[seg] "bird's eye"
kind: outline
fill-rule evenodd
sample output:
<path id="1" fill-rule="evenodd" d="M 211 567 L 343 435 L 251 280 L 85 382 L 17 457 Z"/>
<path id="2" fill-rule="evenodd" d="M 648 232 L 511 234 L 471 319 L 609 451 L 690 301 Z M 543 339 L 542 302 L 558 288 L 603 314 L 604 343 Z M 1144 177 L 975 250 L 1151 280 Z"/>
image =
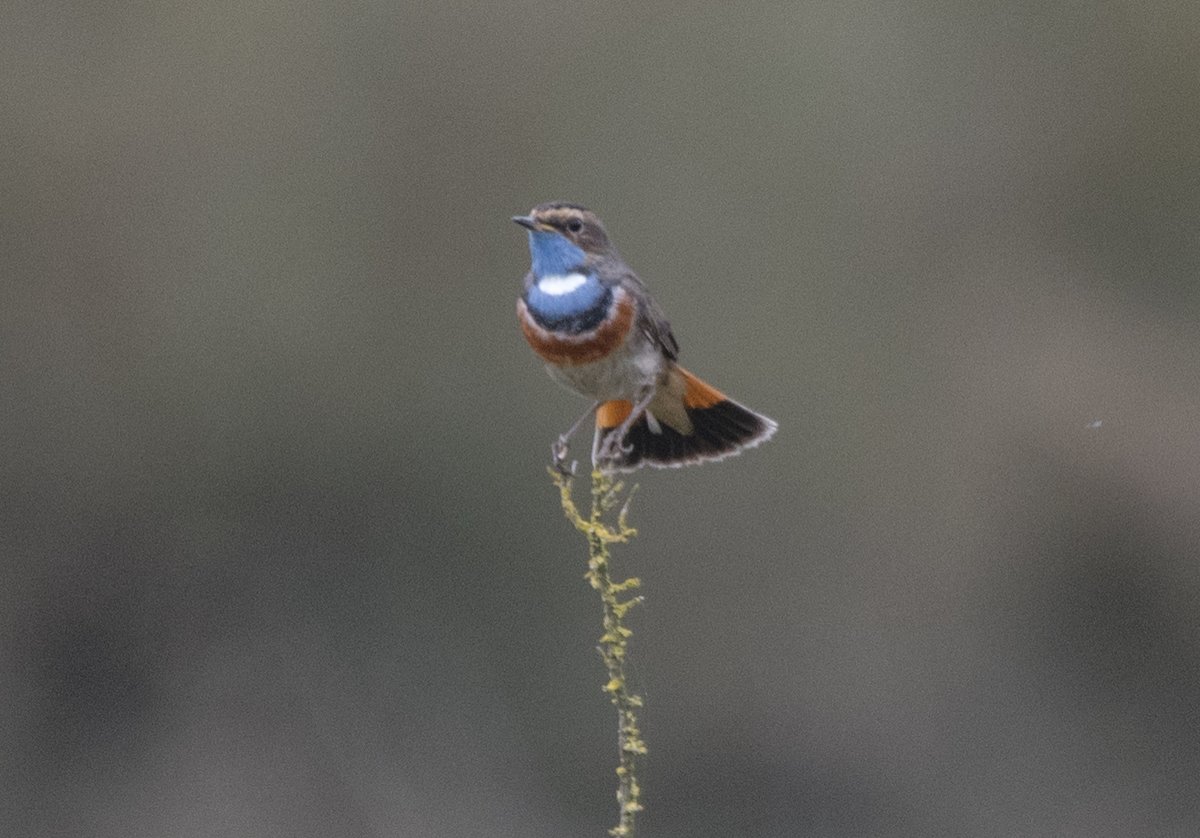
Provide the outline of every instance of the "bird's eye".
<path id="1" fill-rule="evenodd" d="M 583 223 L 580 219 L 574 218 L 567 223 L 568 230 L 574 233 L 580 232 L 583 228 Z"/>

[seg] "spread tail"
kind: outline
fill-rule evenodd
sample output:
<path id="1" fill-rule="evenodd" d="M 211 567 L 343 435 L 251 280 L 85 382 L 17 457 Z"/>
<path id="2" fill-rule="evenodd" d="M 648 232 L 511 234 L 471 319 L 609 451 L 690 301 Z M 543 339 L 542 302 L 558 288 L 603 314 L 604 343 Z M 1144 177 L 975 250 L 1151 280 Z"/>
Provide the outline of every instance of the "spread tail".
<path id="1" fill-rule="evenodd" d="M 776 422 L 739 404 L 682 368 L 675 366 L 642 415 L 635 418 L 624 435 L 624 444 L 617 455 L 596 465 L 615 471 L 631 471 L 645 465 L 656 467 L 674 467 L 723 459 L 768 440 L 778 428 Z M 634 406 L 629 401 L 615 400 L 602 403 L 596 413 L 596 438 L 593 450 L 593 461 L 606 442 L 630 416 Z"/>

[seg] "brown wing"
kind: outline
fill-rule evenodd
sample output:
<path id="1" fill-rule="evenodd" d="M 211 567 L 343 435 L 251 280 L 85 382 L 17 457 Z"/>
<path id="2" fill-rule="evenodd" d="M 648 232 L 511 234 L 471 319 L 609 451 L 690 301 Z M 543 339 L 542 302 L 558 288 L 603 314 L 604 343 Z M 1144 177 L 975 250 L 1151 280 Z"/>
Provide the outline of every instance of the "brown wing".
<path id="1" fill-rule="evenodd" d="M 648 335 L 657 342 L 663 350 L 664 354 L 672 361 L 677 360 L 680 349 L 677 341 L 673 334 L 669 322 L 661 316 L 653 320 L 653 328 L 647 330 Z"/>
<path id="2" fill-rule="evenodd" d="M 668 320 L 660 307 L 650 294 L 645 285 L 614 250 L 610 250 L 606 258 L 593 266 L 602 282 L 611 286 L 622 284 L 632 289 L 635 295 L 641 303 L 638 308 L 637 326 L 661 349 L 666 357 L 672 361 L 676 360 L 680 350 L 679 345 L 673 334 Z"/>
<path id="3" fill-rule="evenodd" d="M 639 312 L 638 325 L 648 337 L 658 345 L 670 360 L 676 360 L 681 349 L 671 329 L 670 324 L 661 308 L 638 277 L 630 271 L 625 278 L 626 283 L 636 287 L 643 302 Z"/>

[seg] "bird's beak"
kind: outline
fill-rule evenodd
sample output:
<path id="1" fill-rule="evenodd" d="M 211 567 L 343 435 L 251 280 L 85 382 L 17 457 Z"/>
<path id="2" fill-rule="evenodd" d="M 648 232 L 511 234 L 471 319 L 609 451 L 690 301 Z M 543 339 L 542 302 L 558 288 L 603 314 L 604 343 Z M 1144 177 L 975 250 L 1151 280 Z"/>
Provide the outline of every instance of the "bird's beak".
<path id="1" fill-rule="evenodd" d="M 512 221 L 525 228 L 532 231 L 539 231 L 539 226 L 532 216 L 513 216 Z"/>

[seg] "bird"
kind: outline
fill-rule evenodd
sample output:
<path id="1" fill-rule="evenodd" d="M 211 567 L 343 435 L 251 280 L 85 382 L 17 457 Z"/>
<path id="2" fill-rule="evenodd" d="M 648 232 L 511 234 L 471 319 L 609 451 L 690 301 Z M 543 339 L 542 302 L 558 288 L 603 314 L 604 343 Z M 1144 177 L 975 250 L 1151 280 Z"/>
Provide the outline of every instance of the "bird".
<path id="1" fill-rule="evenodd" d="M 677 363 L 680 347 L 660 306 L 618 252 L 597 215 L 580 204 L 555 200 L 537 205 L 528 213 L 511 219 L 527 230 L 531 261 L 517 305 L 517 316 L 524 336 L 553 379 L 591 400 L 593 405 L 551 445 L 553 465 L 561 471 L 574 471 L 565 466 L 571 438 L 591 415 L 595 417 L 592 457 L 593 467 L 604 472 L 629 472 L 646 465 L 663 468 L 721 460 L 770 439 L 777 429 L 777 422 L 736 402 Z"/>

